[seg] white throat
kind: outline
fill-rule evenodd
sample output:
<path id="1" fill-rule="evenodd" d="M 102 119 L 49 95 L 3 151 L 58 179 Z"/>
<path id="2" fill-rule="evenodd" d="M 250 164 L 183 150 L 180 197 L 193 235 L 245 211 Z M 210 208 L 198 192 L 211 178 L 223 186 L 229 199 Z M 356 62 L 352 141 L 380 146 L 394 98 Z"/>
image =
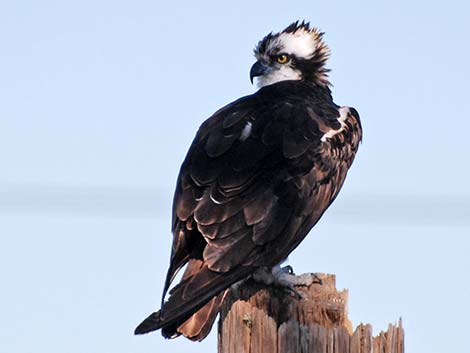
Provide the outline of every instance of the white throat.
<path id="1" fill-rule="evenodd" d="M 257 85 L 259 88 L 276 83 L 281 81 L 292 80 L 300 80 L 302 77 L 300 72 L 287 65 L 285 65 L 268 73 L 257 78 Z"/>

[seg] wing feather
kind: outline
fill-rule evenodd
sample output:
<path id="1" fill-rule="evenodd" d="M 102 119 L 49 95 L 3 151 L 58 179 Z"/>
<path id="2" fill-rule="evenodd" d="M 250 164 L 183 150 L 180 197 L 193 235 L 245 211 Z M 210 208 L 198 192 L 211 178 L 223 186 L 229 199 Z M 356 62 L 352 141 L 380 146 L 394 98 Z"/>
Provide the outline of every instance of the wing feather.
<path id="1" fill-rule="evenodd" d="M 219 303 L 218 295 L 235 283 L 252 273 L 257 267 L 274 265 L 280 262 L 299 244 L 337 195 L 356 152 L 361 136 L 359 116 L 353 111 L 349 114 L 344 133 L 336 135 L 325 143 L 322 138 L 326 130 L 342 128 L 338 120 L 338 107 L 332 101 L 328 87 L 307 87 L 301 82 L 284 81 L 261 89 L 256 94 L 242 98 L 223 108 L 202 124 L 185 159 L 178 178 L 173 207 L 173 248 L 165 289 L 165 294 L 178 269 L 187 264 L 183 278 L 170 292 L 170 297 L 164 304 L 161 311 L 148 319 L 151 324 L 144 327 L 163 327 L 165 336 L 170 337 L 182 333 L 193 339 L 204 336 L 207 325 L 211 325 L 215 316 L 213 310 Z M 248 136 L 244 130 L 248 123 L 252 124 Z"/>

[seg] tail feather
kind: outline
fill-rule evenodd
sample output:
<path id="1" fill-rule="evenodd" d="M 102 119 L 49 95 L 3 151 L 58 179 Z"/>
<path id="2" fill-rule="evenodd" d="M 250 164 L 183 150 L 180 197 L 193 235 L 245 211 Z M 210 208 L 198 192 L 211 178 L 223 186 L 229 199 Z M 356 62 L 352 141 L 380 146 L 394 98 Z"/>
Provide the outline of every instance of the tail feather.
<path id="1" fill-rule="evenodd" d="M 213 298 L 223 292 L 233 284 L 247 277 L 253 270 L 247 267 L 239 267 L 227 273 L 219 273 L 209 270 L 205 264 L 203 268 L 198 270 L 193 276 L 189 276 L 172 289 L 168 300 L 164 305 L 161 312 L 162 327 L 176 323 L 178 326 L 188 319 L 193 314 L 208 303 Z M 190 263 L 187 268 L 190 269 Z"/>
<path id="2" fill-rule="evenodd" d="M 182 334 L 192 340 L 201 340 L 206 337 L 210 330 L 217 315 L 230 286 L 236 282 L 248 276 L 253 270 L 248 267 L 239 267 L 226 273 L 217 273 L 208 269 L 206 265 L 192 264 L 191 260 L 180 283 L 171 290 L 169 300 L 165 302 L 161 310 L 150 315 L 135 329 L 135 334 L 143 334 L 160 329 L 162 329 L 162 335 L 167 338 L 174 338 Z"/>
<path id="3" fill-rule="evenodd" d="M 226 290 L 220 294 L 212 299 L 204 306 L 195 313 L 187 320 L 181 325 L 177 329 L 177 334 L 183 334 L 187 338 L 194 341 L 200 341 L 204 339 L 209 333 L 220 310 L 220 308 L 229 290 Z"/>
<path id="4" fill-rule="evenodd" d="M 151 314 L 141 323 L 137 326 L 134 332 L 134 334 L 138 335 L 140 334 L 144 334 L 160 329 L 162 326 L 162 321 L 160 315 L 160 311 Z"/>

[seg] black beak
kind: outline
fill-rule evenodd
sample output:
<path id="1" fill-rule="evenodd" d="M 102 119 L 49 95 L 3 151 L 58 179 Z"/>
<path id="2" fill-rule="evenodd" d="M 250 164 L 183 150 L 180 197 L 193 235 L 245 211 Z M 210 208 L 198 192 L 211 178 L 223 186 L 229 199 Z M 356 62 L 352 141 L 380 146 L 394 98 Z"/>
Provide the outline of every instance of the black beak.
<path id="1" fill-rule="evenodd" d="M 251 68 L 250 73 L 250 80 L 253 85 L 253 78 L 255 77 L 264 75 L 267 72 L 268 68 L 269 67 L 259 61 L 256 61 Z"/>

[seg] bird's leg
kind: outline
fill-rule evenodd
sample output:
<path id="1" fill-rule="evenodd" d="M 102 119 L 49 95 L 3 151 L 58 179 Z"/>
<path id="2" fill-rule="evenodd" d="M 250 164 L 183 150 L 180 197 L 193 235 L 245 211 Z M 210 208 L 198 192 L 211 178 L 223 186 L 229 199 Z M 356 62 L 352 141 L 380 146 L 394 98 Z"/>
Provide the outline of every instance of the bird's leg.
<path id="1" fill-rule="evenodd" d="M 267 285 L 270 285 L 274 283 L 274 277 L 272 273 L 268 268 L 264 267 L 260 267 L 253 273 L 252 277 L 255 281 L 263 283 Z"/>

